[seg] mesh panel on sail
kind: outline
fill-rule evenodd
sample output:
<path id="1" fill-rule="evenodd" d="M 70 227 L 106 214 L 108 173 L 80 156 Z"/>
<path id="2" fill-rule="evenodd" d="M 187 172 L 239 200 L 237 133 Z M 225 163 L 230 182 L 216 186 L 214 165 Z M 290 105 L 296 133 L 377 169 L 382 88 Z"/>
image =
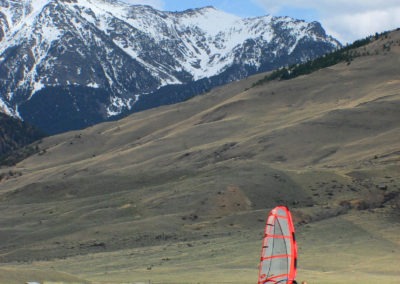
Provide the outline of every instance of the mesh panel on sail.
<path id="1" fill-rule="evenodd" d="M 282 231 L 282 228 L 279 222 L 275 222 L 273 237 L 271 258 L 270 269 L 268 277 L 272 277 L 278 275 L 287 274 L 289 267 L 289 261 L 287 257 L 288 251 L 288 243 L 286 238 L 283 238 L 284 235 Z"/>

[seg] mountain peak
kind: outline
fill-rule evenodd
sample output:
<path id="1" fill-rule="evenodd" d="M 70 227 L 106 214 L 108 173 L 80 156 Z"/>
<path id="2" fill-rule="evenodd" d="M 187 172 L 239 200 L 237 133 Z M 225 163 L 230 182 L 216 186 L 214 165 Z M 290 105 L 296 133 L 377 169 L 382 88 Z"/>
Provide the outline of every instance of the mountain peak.
<path id="1" fill-rule="evenodd" d="M 215 10 L 217 9 L 213 6 L 209 5 L 209 6 L 200 7 L 196 8 L 190 8 L 182 11 L 178 11 L 175 13 L 183 13 L 198 12 L 210 10 Z"/>
<path id="2" fill-rule="evenodd" d="M 214 6 L 210 5 L 209 5 L 207 6 L 206 6 L 198 8 L 192 9 L 195 10 L 205 12 L 209 11 L 213 11 L 217 10 Z"/>

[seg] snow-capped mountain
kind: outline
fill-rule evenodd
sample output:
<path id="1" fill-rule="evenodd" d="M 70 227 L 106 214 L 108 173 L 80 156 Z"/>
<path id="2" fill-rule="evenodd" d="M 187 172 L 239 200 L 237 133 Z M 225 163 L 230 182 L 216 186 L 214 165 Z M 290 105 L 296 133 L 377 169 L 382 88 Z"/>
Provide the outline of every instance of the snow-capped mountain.
<path id="1" fill-rule="evenodd" d="M 0 108 L 3 112 L 27 120 L 52 133 L 86 126 L 135 109 L 145 97 L 155 93 L 166 96 L 163 90 L 165 86 L 187 86 L 185 98 L 213 86 L 242 78 L 256 72 L 271 70 L 280 66 L 301 62 L 328 52 L 339 47 L 340 43 L 326 34 L 318 22 L 309 23 L 286 17 L 276 17 L 268 16 L 244 19 L 209 7 L 178 12 L 164 12 L 156 10 L 149 6 L 131 5 L 114 0 L 0 0 Z M 165 96 L 159 100 L 169 103 Z M 172 87 L 167 87 L 169 94 Z"/>

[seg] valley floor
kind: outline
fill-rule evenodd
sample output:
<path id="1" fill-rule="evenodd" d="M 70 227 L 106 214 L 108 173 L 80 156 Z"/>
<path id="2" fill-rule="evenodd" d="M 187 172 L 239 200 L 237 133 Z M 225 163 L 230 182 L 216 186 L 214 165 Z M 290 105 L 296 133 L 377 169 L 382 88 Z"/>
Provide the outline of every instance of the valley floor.
<path id="1" fill-rule="evenodd" d="M 49 281 L 44 283 L 181 283 L 256 283 L 261 242 L 262 222 L 260 222 L 260 231 L 243 230 L 239 227 L 227 229 L 229 234 L 218 237 L 205 236 L 199 240 L 174 243 L 78 256 L 68 258 L 28 263 L 10 263 L 0 265 L 0 283 L 22 283 L 26 281 Z M 400 236 L 396 233 L 400 231 L 400 217 L 387 208 L 380 208 L 369 210 L 353 210 L 346 214 L 320 221 L 297 226 L 297 238 L 299 249 L 299 261 L 298 280 L 321 284 L 360 283 L 398 283 L 400 276 L 398 265 L 400 261 Z M 256 212 L 261 216 L 264 212 Z"/>

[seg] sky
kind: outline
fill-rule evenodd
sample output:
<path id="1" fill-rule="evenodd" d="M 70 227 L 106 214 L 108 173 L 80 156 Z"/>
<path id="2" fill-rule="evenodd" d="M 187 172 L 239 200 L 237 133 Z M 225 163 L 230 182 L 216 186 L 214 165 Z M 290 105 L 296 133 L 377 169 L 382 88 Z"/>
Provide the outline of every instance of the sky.
<path id="1" fill-rule="evenodd" d="M 353 42 L 354 40 L 361 39 L 373 34 L 393 29 L 400 28 L 400 0 L 290 0 L 121 0 L 131 4 L 143 4 L 152 6 L 158 10 L 167 11 L 181 11 L 192 8 L 197 8 L 207 6 L 213 6 L 220 10 L 243 17 L 254 17 L 266 15 L 283 16 L 288 16 L 309 22 L 314 21 L 319 21 L 322 25 L 328 34 L 336 38 L 344 44 Z"/>

